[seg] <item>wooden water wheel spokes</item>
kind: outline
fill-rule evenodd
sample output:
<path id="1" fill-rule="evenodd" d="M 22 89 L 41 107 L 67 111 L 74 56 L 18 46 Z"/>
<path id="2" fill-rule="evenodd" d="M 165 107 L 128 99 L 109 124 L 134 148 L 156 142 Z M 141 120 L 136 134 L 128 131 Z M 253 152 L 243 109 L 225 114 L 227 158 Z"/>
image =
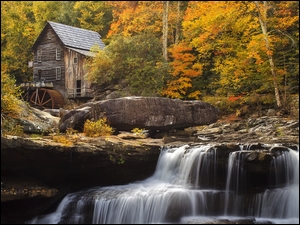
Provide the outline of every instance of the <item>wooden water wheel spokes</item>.
<path id="1" fill-rule="evenodd" d="M 54 101 L 50 93 L 49 92 L 50 90 L 43 88 L 39 88 L 41 89 L 36 89 L 36 91 L 32 94 L 30 99 L 30 103 L 36 106 L 38 106 L 44 109 L 47 108 L 54 108 Z"/>
<path id="2" fill-rule="evenodd" d="M 27 92 L 24 92 L 21 96 L 24 101 L 28 101 L 30 96 L 30 95 L 29 91 L 25 91 Z"/>
<path id="3" fill-rule="evenodd" d="M 43 109 L 47 108 L 48 109 L 56 109 L 60 108 L 64 106 L 64 98 L 60 92 L 56 90 L 45 88 L 39 88 L 35 90 L 30 97 L 30 101 L 29 101 L 32 106 L 36 106 Z"/>

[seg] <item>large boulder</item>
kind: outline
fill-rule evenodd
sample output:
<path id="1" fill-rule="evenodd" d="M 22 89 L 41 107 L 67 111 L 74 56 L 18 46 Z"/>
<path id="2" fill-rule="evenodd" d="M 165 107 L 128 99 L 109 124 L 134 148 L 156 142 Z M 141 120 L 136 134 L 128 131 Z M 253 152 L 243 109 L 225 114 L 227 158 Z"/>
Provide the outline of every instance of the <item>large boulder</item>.
<path id="1" fill-rule="evenodd" d="M 91 118 L 90 113 L 90 107 L 83 107 L 85 108 L 76 109 L 68 111 L 63 115 L 59 122 L 59 130 L 62 132 L 67 132 L 65 131 L 69 128 L 71 128 L 75 130 L 82 131 L 84 123 L 86 120 Z"/>
<path id="2" fill-rule="evenodd" d="M 23 128 L 24 133 L 35 134 L 46 134 L 58 128 L 58 126 L 60 119 L 59 117 L 54 116 L 47 112 L 43 111 L 40 110 L 30 106 L 24 102 L 21 106 L 22 110 L 22 111 L 20 115 L 16 120 L 18 125 L 19 123 Z"/>
<path id="3" fill-rule="evenodd" d="M 148 130 L 154 130 L 165 131 L 173 129 L 182 129 L 194 126 L 207 125 L 216 122 L 218 119 L 218 109 L 208 103 L 197 100 L 185 101 L 177 99 L 173 99 L 158 97 L 135 97 L 127 97 L 90 102 L 83 105 L 80 108 L 68 111 L 61 119 L 59 128 L 61 132 L 65 132 L 67 128 L 74 128 L 72 129 L 83 127 L 83 122 L 87 119 L 92 119 L 95 121 L 105 116 L 112 127 L 120 131 L 130 131 L 135 128 L 142 128 Z M 85 119 L 79 119 L 78 114 L 84 115 Z"/>

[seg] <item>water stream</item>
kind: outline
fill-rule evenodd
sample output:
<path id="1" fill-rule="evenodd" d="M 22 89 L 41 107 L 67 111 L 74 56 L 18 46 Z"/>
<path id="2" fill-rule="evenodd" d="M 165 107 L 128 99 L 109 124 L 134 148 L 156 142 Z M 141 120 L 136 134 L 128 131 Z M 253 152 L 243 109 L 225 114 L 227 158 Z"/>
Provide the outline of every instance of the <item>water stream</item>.
<path id="1" fill-rule="evenodd" d="M 246 151 L 242 146 L 240 151 L 231 152 L 228 157 L 224 173 L 224 186 L 220 185 L 219 179 L 220 173 L 219 165 L 221 160 L 217 155 L 216 150 L 213 145 L 201 145 L 193 146 L 186 145 L 178 147 L 163 148 L 159 157 L 155 173 L 147 179 L 125 185 L 101 187 L 96 187 L 67 195 L 59 205 L 55 212 L 42 216 L 38 216 L 27 222 L 33 224 L 55 224 L 60 223 L 83 224 L 94 223 L 92 224 L 125 223 L 131 224 L 138 223 L 142 224 L 165 223 L 198 223 L 207 221 L 236 220 L 250 220 L 254 223 L 263 223 L 267 221 L 280 224 L 299 224 L 299 152 L 291 149 L 273 158 L 270 164 L 270 177 L 275 177 L 275 183 L 279 182 L 274 188 L 258 189 L 249 193 L 248 173 L 243 164 Z"/>

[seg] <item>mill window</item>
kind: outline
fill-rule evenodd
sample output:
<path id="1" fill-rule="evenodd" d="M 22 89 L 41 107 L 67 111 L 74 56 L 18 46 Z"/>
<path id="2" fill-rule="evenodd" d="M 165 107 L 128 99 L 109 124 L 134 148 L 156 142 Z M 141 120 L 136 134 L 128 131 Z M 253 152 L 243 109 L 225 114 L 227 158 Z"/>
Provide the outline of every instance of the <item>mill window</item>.
<path id="1" fill-rule="evenodd" d="M 38 50 L 37 51 L 37 60 L 38 62 L 42 62 L 42 50 L 40 49 Z"/>
<path id="2" fill-rule="evenodd" d="M 61 69 L 62 68 L 58 67 L 56 69 L 56 80 L 61 80 Z"/>
<path id="3" fill-rule="evenodd" d="M 76 56 L 74 59 L 74 64 L 77 64 L 78 62 L 78 58 Z"/>
<path id="4" fill-rule="evenodd" d="M 61 58 L 61 52 L 60 48 L 56 48 L 56 60 L 60 60 Z"/>

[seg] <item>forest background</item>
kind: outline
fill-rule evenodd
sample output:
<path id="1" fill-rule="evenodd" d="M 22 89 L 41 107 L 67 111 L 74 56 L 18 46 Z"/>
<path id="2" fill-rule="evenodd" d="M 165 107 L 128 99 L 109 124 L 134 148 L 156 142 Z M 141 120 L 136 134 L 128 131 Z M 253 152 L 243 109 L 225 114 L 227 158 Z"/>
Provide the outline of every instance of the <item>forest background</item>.
<path id="1" fill-rule="evenodd" d="M 246 116 L 256 111 L 261 117 L 264 109 L 271 108 L 289 113 L 293 97 L 299 94 L 299 1 L 293 1 L 1 1 L 1 119 L 4 113 L 17 111 L 14 97 L 21 94 L 14 84 L 31 81 L 33 72 L 28 66 L 28 62 L 33 60 L 32 45 L 48 21 L 57 22 L 98 32 L 106 45 L 105 50 L 93 49 L 98 54 L 89 64 L 87 78 L 103 88 L 108 85 L 123 82 L 127 84 L 131 95 L 170 97 L 186 100 L 199 99 L 213 104 L 224 114 L 232 113 L 238 116 Z"/>

